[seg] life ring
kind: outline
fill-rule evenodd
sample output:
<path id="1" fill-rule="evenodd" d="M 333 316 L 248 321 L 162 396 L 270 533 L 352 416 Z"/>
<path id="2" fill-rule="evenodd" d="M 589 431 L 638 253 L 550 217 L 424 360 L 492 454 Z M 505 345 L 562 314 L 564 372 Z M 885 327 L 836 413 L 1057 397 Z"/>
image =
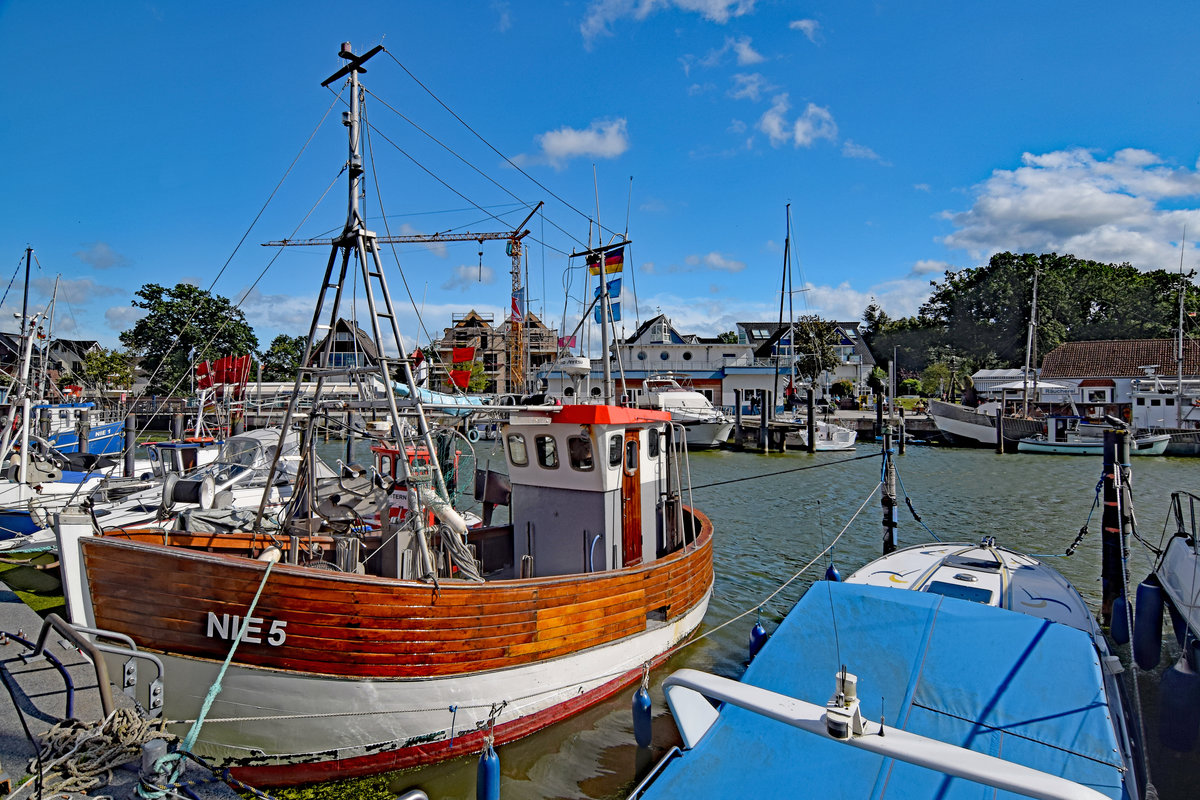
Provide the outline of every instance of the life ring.
<path id="1" fill-rule="evenodd" d="M 480 433 L 478 429 L 473 427 L 467 431 L 467 438 L 469 442 L 474 443 L 479 441 L 480 437 Z"/>
<path id="2" fill-rule="evenodd" d="M 187 443 L 211 443 L 215 441 L 214 437 L 186 437 L 183 441 Z"/>

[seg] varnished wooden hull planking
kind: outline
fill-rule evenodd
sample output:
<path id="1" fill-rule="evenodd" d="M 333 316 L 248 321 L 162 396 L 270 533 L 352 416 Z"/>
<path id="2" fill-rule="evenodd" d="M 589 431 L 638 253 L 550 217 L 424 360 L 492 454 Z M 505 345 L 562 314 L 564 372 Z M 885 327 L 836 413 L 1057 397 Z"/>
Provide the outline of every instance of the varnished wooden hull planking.
<path id="1" fill-rule="evenodd" d="M 640 676 L 640 664 L 655 660 L 694 629 L 702 618 L 712 584 L 711 523 L 697 512 L 698 542 L 664 559 L 609 573 L 473 584 L 443 581 L 438 591 L 423 583 L 342 574 L 276 564 L 254 612 L 256 634 L 240 644 L 211 717 L 196 749 L 265 784 L 300 782 L 431 762 L 478 749 L 492 703 L 511 702 L 496 718 L 496 741 L 516 739 L 599 701 Z M 167 718 L 192 718 L 231 642 L 213 633 L 210 617 L 243 616 L 262 580 L 265 564 L 243 557 L 105 537 L 83 540 L 82 549 L 96 626 L 130 635 L 143 648 L 163 654 L 167 667 Z M 283 622 L 285 637 L 275 646 L 268 642 L 272 624 Z"/>

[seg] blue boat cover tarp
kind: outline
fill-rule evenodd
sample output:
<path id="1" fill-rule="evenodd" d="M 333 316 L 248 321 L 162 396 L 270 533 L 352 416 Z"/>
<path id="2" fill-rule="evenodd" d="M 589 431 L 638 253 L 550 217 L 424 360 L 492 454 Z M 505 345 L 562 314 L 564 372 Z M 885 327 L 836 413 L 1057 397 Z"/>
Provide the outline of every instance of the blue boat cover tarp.
<path id="1" fill-rule="evenodd" d="M 1115 799 L 1123 796 L 1120 748 L 1110 717 L 1099 656 L 1089 635 L 1078 629 L 1019 613 L 934 594 L 883 587 L 822 581 L 811 587 L 747 669 L 743 682 L 823 706 L 833 693 L 835 674 L 843 663 L 857 678 L 863 716 L 893 727 L 993 755 L 1086 785 Z M 883 757 L 788 726 L 729 705 L 695 748 L 670 763 L 644 796 L 669 798 L 802 796 L 818 798 L 1017 798 L 1012 794 Z"/>
<path id="2" fill-rule="evenodd" d="M 479 396 L 450 394 L 438 392 L 418 387 L 418 396 L 422 403 L 444 406 L 463 406 L 463 411 L 453 411 L 443 410 L 443 412 L 456 416 L 462 416 L 485 405 L 483 398 Z M 409 387 L 405 384 L 393 382 L 393 389 L 397 397 L 406 398 L 410 396 Z"/>

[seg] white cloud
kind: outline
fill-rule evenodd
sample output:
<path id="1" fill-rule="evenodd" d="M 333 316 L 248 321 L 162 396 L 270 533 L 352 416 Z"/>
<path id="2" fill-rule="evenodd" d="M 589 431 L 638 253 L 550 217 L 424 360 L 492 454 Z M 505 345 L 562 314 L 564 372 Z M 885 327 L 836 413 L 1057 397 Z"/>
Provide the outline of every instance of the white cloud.
<path id="1" fill-rule="evenodd" d="M 512 26 L 511 12 L 510 3 L 506 1 L 494 0 L 491 4 L 492 11 L 496 14 L 496 27 L 499 32 L 506 32 L 510 30 Z"/>
<path id="2" fill-rule="evenodd" d="M 753 10 L 756 0 L 592 0 L 579 27 L 586 44 L 590 47 L 593 40 L 600 35 L 612 35 L 611 25 L 619 20 L 629 18 L 640 22 L 652 13 L 673 8 L 685 12 L 696 13 L 710 22 L 724 24 L 732 18 L 750 14 Z"/>
<path id="3" fill-rule="evenodd" d="M 764 91 L 770 91 L 772 88 L 761 73 L 740 73 L 733 76 L 733 86 L 727 94 L 733 99 L 748 99 L 757 102 Z"/>
<path id="4" fill-rule="evenodd" d="M 116 331 L 123 331 L 132 327 L 137 320 L 147 315 L 149 311 L 128 305 L 109 307 L 105 312 L 105 322 L 110 329 Z"/>
<path id="5" fill-rule="evenodd" d="M 917 261 L 914 265 L 912 271 L 912 276 L 923 276 L 936 274 L 940 277 L 944 272 L 958 269 L 952 265 L 942 261 L 925 259 Z"/>
<path id="6" fill-rule="evenodd" d="M 568 160 L 579 157 L 616 158 L 630 148 L 625 118 L 593 121 L 587 129 L 579 130 L 566 126 L 540 135 L 538 139 L 542 153 L 534 160 L 543 163 L 547 163 L 560 170 Z M 523 157 L 522 162 L 531 160 Z"/>
<path id="7" fill-rule="evenodd" d="M 495 279 L 495 273 L 492 267 L 475 265 L 461 265 L 453 268 L 447 280 L 439 287 L 444 290 L 463 290 L 481 284 L 487 285 L 493 283 Z"/>
<path id="8" fill-rule="evenodd" d="M 740 272 L 746 268 L 745 262 L 730 258 L 714 251 L 704 255 L 688 255 L 684 260 L 685 266 L 672 266 L 670 271 L 677 271 L 686 272 L 707 270 L 722 271 L 733 273 Z"/>
<path id="9" fill-rule="evenodd" d="M 92 299 L 127 294 L 128 290 L 120 288 L 98 284 L 90 278 L 70 279 L 57 279 L 46 277 L 37 277 L 30 282 L 32 288 L 47 299 L 54 295 L 58 301 L 73 306 L 83 306 L 89 303 Z"/>
<path id="10" fill-rule="evenodd" d="M 737 58 L 737 64 L 741 66 L 746 66 L 751 65 L 765 61 L 765 58 L 751 46 L 749 37 L 742 37 L 730 43 Z"/>
<path id="11" fill-rule="evenodd" d="M 106 242 L 97 241 L 84 244 L 85 250 L 76 251 L 73 255 L 82 262 L 97 269 L 105 269 L 125 266 L 130 263 L 126 257 L 116 251 Z"/>
<path id="12" fill-rule="evenodd" d="M 771 108 L 766 111 L 759 120 L 758 128 L 768 136 L 772 145 L 777 147 L 790 142 L 796 147 L 811 147 L 818 139 L 837 140 L 837 125 L 828 109 L 809 103 L 802 114 L 793 121 L 789 122 L 786 115 L 790 108 L 788 96 L 785 92 L 775 97 Z"/>
<path id="13" fill-rule="evenodd" d="M 914 190 L 928 193 L 932 191 L 930 184 L 926 183 L 918 183 L 913 186 Z"/>
<path id="14" fill-rule="evenodd" d="M 1020 168 L 996 171 L 985 181 L 974 188 L 975 198 L 971 209 L 943 214 L 957 229 L 942 240 L 947 247 L 964 250 L 974 259 L 982 260 L 997 252 L 1057 252 L 1105 262 L 1128 262 L 1143 268 L 1168 268 L 1179 263 L 1178 239 L 1185 225 L 1192 230 L 1200 230 L 1200 210 L 1179 208 L 1179 199 L 1200 197 L 1200 171 L 1167 166 L 1158 156 L 1145 150 L 1125 149 L 1105 161 L 1086 149 L 1077 148 L 1038 155 L 1025 153 Z"/>
<path id="15" fill-rule="evenodd" d="M 842 150 L 842 154 L 849 158 L 861 159 L 878 161 L 884 163 L 882 158 L 871 148 L 848 139 L 843 143 Z"/>
<path id="16" fill-rule="evenodd" d="M 812 19 L 795 20 L 789 23 L 789 29 L 801 31 L 811 42 L 816 43 L 819 29 L 819 22 Z"/>

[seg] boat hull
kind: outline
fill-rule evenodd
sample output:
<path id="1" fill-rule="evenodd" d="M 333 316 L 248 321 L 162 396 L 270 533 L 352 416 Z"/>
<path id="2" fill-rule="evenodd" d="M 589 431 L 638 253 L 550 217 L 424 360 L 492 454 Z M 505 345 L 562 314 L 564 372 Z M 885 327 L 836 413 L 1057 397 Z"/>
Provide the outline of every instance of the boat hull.
<path id="1" fill-rule="evenodd" d="M 712 587 L 711 522 L 694 511 L 699 536 L 684 549 L 645 565 L 602 573 L 478 584 L 443 580 L 439 586 L 277 564 L 264 585 L 248 634 L 241 642 L 194 750 L 259 786 L 295 784 L 425 764 L 479 750 L 494 707 L 496 743 L 518 738 L 594 704 L 640 677 L 643 664 L 654 663 L 700 624 Z M 80 540 L 93 625 L 130 636 L 143 649 L 159 654 L 165 664 L 165 718 L 193 720 L 263 579 L 266 564 L 249 558 L 105 537 Z M 128 575 L 142 576 L 133 587 Z"/>
<path id="2" fill-rule="evenodd" d="M 929 415 L 942 435 L 955 445 L 995 447 L 997 436 L 994 417 L 976 412 L 972 409 L 932 399 L 929 404 Z M 1004 435 L 1006 440 L 1015 440 L 1031 437 L 1042 432 L 1044 426 L 1041 421 L 1008 417 L 1004 418 Z"/>
<path id="3" fill-rule="evenodd" d="M 729 439 L 734 422 L 688 422 L 684 423 L 687 444 L 690 449 L 703 449 L 723 446 Z"/>
<path id="4" fill-rule="evenodd" d="M 1089 441 L 1072 440 L 1066 441 L 1050 441 L 1042 439 L 1031 438 L 1019 440 L 1018 445 L 1018 452 L 1063 455 L 1103 455 L 1103 440 Z M 1130 451 L 1131 455 L 1164 455 L 1170 437 L 1163 435 L 1132 440 Z"/>

